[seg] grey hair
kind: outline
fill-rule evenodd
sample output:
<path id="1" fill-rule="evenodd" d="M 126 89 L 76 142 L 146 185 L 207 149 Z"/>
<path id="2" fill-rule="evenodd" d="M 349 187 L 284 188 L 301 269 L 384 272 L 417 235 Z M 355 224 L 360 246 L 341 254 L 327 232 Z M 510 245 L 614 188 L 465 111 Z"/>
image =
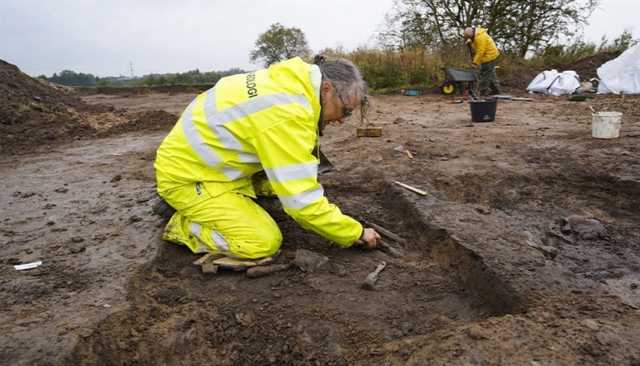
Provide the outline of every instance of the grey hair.
<path id="1" fill-rule="evenodd" d="M 355 97 L 361 103 L 366 102 L 367 87 L 366 83 L 363 79 L 361 74 L 357 67 L 350 61 L 345 59 L 325 60 L 322 56 L 316 57 L 316 61 L 324 78 L 332 83 L 338 95 L 349 98 Z"/>

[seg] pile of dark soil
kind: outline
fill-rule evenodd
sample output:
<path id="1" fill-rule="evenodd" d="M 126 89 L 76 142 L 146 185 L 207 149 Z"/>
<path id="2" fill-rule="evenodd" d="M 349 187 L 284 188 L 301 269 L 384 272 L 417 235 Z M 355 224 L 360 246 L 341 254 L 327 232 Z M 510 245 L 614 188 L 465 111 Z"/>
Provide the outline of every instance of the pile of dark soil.
<path id="1" fill-rule="evenodd" d="M 22 72 L 14 65 L 0 59 L 0 142 L 0 154 L 7 155 L 20 154 L 47 149 L 54 145 L 77 139 L 92 138 L 134 131 L 164 128 L 169 128 L 178 119 L 174 115 L 161 111 L 155 111 L 131 114 L 108 105 L 91 105 L 84 102 L 66 88 L 56 86 L 30 77 Z"/>
<path id="2" fill-rule="evenodd" d="M 609 61 L 618 57 L 623 51 L 609 51 L 607 52 L 601 52 L 595 55 L 584 58 L 572 63 L 559 65 L 554 65 L 551 67 L 559 70 L 560 71 L 569 70 L 573 70 L 580 76 L 581 80 L 588 80 L 597 76 L 597 70 L 600 66 Z"/>
<path id="3" fill-rule="evenodd" d="M 513 93 L 513 90 L 525 91 L 531 80 L 536 76 L 537 72 L 525 63 L 523 62 L 512 62 L 499 64 L 500 68 L 496 70 L 501 88 L 506 88 L 509 93 Z"/>
<path id="4" fill-rule="evenodd" d="M 151 110 L 153 111 L 129 112 L 125 114 L 126 119 L 125 123 L 120 124 L 116 124 L 98 133 L 101 137 L 106 136 L 117 135 L 123 133 L 137 131 L 143 131 L 166 130 L 171 128 L 177 121 L 178 117 L 175 115 L 162 110 Z"/>
<path id="5" fill-rule="evenodd" d="M 525 62 L 515 62 L 513 61 L 500 63 L 500 68 L 497 72 L 499 77 L 500 85 L 509 89 L 519 89 L 524 90 L 537 74 L 545 70 L 555 69 L 559 71 L 572 70 L 576 72 L 582 81 L 587 81 L 592 78 L 597 77 L 597 69 L 605 63 L 619 56 L 622 51 L 611 51 L 607 52 L 601 52 L 595 55 L 584 58 L 574 62 L 568 63 L 549 64 L 540 69 L 533 68 Z"/>
<path id="6" fill-rule="evenodd" d="M 93 129 L 87 123 L 82 123 L 77 110 L 85 104 L 75 97 L 53 88 L 21 72 L 16 66 L 0 60 L 0 133 L 3 142 L 0 146 L 0 153 L 4 154 L 28 151 L 37 147 L 61 140 L 68 140 L 76 136 L 81 136 L 93 133 Z"/>

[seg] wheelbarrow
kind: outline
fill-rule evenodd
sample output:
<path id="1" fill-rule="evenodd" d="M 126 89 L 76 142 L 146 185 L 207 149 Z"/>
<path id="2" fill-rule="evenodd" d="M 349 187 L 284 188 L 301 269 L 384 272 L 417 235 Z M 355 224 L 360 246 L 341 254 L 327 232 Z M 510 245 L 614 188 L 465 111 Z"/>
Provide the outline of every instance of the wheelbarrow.
<path id="1" fill-rule="evenodd" d="M 475 70 L 446 67 L 442 67 L 445 75 L 445 80 L 440 88 L 441 92 L 446 95 L 451 95 L 457 92 L 461 92 L 465 96 L 470 94 L 474 95 L 475 91 L 477 78 Z"/>

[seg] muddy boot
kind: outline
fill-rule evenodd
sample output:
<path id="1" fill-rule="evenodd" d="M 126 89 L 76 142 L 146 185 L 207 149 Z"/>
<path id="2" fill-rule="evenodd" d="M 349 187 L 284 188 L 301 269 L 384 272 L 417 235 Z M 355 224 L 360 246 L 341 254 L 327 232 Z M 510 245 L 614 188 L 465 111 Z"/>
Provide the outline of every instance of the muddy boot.
<path id="1" fill-rule="evenodd" d="M 276 194 L 266 176 L 265 172 L 260 172 L 252 175 L 252 183 L 257 197 L 254 201 L 264 209 L 268 212 L 274 212 L 282 210 L 282 206 Z"/>
<path id="2" fill-rule="evenodd" d="M 153 199 L 152 210 L 153 214 L 157 215 L 166 220 L 169 220 L 176 210 L 171 206 L 163 199 L 157 195 Z"/>
<path id="3" fill-rule="evenodd" d="M 248 259 L 231 257 L 224 253 L 208 253 L 193 263 L 195 265 L 201 267 L 203 273 L 217 273 L 221 269 L 234 270 L 232 271 L 243 272 L 255 267 L 264 267 L 271 265 L 280 252 L 278 252 L 273 256 L 256 259 Z M 260 277 L 269 274 L 270 272 L 264 268 L 262 271 L 257 270 L 250 274 L 249 277 Z M 279 267 L 272 270 L 281 270 L 286 269 L 283 267 Z"/>
<path id="4" fill-rule="evenodd" d="M 255 200 L 255 202 L 259 205 L 266 211 L 272 213 L 282 211 L 282 205 L 278 198 L 274 197 L 258 196 Z"/>

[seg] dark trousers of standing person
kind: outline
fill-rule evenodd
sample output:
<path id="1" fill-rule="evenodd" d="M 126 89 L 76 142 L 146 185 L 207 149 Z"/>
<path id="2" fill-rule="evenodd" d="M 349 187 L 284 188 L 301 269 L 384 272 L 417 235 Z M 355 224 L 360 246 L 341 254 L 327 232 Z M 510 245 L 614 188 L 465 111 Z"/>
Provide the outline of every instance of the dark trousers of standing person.
<path id="1" fill-rule="evenodd" d="M 497 60 L 494 60 L 489 62 L 483 63 L 480 65 L 478 77 L 479 81 L 479 85 L 478 88 L 480 95 L 491 95 L 500 94 L 500 90 L 495 69 L 496 68 Z"/>

